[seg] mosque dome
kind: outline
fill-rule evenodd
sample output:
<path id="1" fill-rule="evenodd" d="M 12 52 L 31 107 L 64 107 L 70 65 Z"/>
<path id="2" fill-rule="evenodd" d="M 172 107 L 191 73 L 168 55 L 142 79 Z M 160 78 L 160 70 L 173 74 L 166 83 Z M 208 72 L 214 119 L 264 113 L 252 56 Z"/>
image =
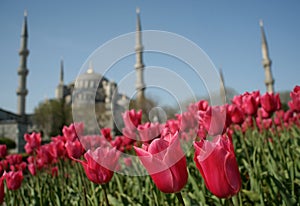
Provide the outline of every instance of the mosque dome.
<path id="1" fill-rule="evenodd" d="M 75 87 L 77 91 L 80 91 L 80 99 L 84 100 L 93 101 L 93 99 L 97 102 L 104 102 L 105 96 L 103 85 L 108 82 L 109 82 L 109 80 L 100 74 L 95 72 L 91 63 L 90 64 L 90 65 L 86 72 L 78 76 L 75 82 Z"/>

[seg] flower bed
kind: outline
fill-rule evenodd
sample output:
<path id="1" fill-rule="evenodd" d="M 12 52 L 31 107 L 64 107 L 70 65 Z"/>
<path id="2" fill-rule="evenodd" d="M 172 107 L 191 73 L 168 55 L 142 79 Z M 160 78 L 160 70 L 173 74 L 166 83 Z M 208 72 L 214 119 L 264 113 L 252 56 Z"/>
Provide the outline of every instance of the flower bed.
<path id="1" fill-rule="evenodd" d="M 168 121 L 164 124 L 152 123 L 141 123 L 141 113 L 133 110 L 125 112 L 123 116 L 125 126 L 122 131 L 123 136 L 112 136 L 109 128 L 101 129 L 101 135 L 83 135 L 84 125 L 80 123 L 76 123 L 63 127 L 62 136 L 53 137 L 50 143 L 42 145 L 40 133 L 25 134 L 26 146 L 25 144 L 26 155 L 16 154 L 7 154 L 5 145 L 0 145 L 1 170 L 0 187 L 0 201 L 10 205 L 159 205 L 274 205 L 294 205 L 300 202 L 300 87 L 296 86 L 291 93 L 291 100 L 287 111 L 282 111 L 279 95 L 267 94 L 262 95 L 258 92 L 247 93 L 233 97 L 232 104 L 219 106 L 210 106 L 205 100 L 190 105 L 187 111 Z M 149 176 L 138 175 L 130 176 L 130 171 L 145 171 Z"/>

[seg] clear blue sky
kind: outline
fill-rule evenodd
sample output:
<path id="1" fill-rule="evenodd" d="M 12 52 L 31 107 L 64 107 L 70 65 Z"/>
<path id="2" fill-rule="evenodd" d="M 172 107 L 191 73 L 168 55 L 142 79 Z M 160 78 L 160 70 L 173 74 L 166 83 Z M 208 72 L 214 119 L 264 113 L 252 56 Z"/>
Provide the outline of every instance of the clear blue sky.
<path id="1" fill-rule="evenodd" d="M 194 42 L 205 51 L 217 67 L 222 67 L 226 86 L 233 88 L 240 93 L 247 91 L 259 90 L 265 93 L 264 72 L 261 62 L 261 45 L 259 19 L 263 19 L 270 51 L 270 56 L 273 62 L 272 68 L 276 91 L 291 90 L 296 84 L 300 84 L 299 50 L 300 46 L 300 2 L 295 0 L 287 1 L 204 1 L 60 1 L 12 1 L 0 1 L 0 65 L 1 71 L 0 80 L 1 84 L 0 88 L 1 98 L 0 107 L 9 111 L 16 112 L 17 97 L 15 93 L 18 83 L 17 69 L 19 65 L 18 51 L 20 47 L 20 36 L 24 9 L 28 9 L 29 43 L 30 54 L 28 60 L 29 74 L 27 80 L 27 87 L 29 91 L 26 108 L 27 113 L 31 113 L 38 104 L 46 98 L 53 98 L 59 79 L 59 64 L 62 56 L 65 63 L 65 82 L 68 83 L 75 79 L 81 67 L 92 52 L 106 42 L 122 34 L 135 31 L 135 23 L 136 19 L 135 10 L 138 5 L 141 10 L 142 29 L 147 30 L 162 30 L 176 33 L 185 37 Z M 134 70 L 134 57 L 131 61 L 125 61 L 128 71 Z M 151 61 L 151 55 L 144 55 L 145 65 L 153 65 Z"/>

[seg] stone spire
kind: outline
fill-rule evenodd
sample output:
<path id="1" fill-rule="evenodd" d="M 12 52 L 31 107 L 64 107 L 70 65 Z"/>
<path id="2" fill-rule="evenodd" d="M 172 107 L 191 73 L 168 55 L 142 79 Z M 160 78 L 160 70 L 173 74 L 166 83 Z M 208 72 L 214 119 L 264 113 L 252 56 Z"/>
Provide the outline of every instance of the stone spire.
<path id="1" fill-rule="evenodd" d="M 144 98 L 144 94 L 145 86 L 143 75 L 144 66 L 143 61 L 143 49 L 141 33 L 140 13 L 140 12 L 139 8 L 137 8 L 136 11 L 137 16 L 136 27 L 136 44 L 135 48 L 136 54 L 136 62 L 135 66 L 136 72 L 136 82 L 137 100 L 138 104 L 141 103 Z"/>
<path id="2" fill-rule="evenodd" d="M 226 89 L 224 81 L 224 76 L 221 68 L 219 69 L 220 81 L 220 95 L 222 102 L 223 106 L 226 102 Z"/>
<path id="3" fill-rule="evenodd" d="M 59 83 L 57 87 L 56 88 L 55 93 L 56 99 L 58 99 L 62 100 L 65 96 L 64 97 L 65 93 L 64 77 L 64 63 L 63 59 L 61 59 L 60 64 L 60 72 Z"/>
<path id="4" fill-rule="evenodd" d="M 265 72 L 265 82 L 266 88 L 268 93 L 274 93 L 274 80 L 272 76 L 271 67 L 272 62 L 269 57 L 269 52 L 267 43 L 266 36 L 264 31 L 263 22 L 264 21 L 260 20 L 261 37 L 262 45 L 262 62 Z"/>
<path id="5" fill-rule="evenodd" d="M 60 65 L 60 84 L 64 84 L 64 63 L 63 58 L 61 58 Z"/>
<path id="6" fill-rule="evenodd" d="M 19 53 L 20 59 L 20 65 L 18 69 L 19 81 L 19 85 L 16 92 L 18 97 L 18 110 L 17 112 L 20 116 L 25 117 L 26 99 L 26 95 L 28 94 L 28 90 L 26 88 L 26 78 L 28 74 L 27 63 L 27 56 L 29 55 L 29 51 L 27 48 L 28 38 L 27 19 L 27 12 L 25 9 L 24 14 L 24 19 L 21 36 L 21 45 Z"/>

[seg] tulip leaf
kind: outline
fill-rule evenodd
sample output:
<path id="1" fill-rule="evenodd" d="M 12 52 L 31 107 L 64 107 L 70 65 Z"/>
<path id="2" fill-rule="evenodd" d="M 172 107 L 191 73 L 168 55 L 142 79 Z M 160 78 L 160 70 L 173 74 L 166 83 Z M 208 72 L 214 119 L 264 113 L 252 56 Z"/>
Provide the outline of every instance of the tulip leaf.
<path id="1" fill-rule="evenodd" d="M 256 192 L 243 189 L 242 191 L 241 189 L 242 193 L 246 194 L 246 195 L 252 202 L 256 202 L 260 200 L 260 195 Z"/>
<path id="2" fill-rule="evenodd" d="M 110 204 L 116 206 L 123 206 L 124 204 L 110 194 L 107 195 L 107 196 Z"/>

